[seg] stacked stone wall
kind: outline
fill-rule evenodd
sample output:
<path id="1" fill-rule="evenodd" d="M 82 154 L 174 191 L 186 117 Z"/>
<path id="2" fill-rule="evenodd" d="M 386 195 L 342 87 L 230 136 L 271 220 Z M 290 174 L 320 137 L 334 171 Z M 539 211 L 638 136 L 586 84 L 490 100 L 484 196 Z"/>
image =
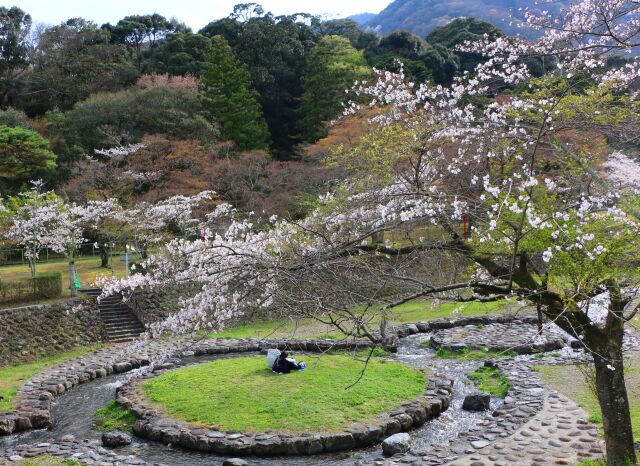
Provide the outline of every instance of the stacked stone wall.
<path id="1" fill-rule="evenodd" d="M 33 305 L 0 310 L 0 366 L 22 362 L 26 362 L 44 356 L 62 352 L 80 346 L 106 341 L 106 332 L 95 303 L 93 299 L 78 298 L 45 305 Z"/>

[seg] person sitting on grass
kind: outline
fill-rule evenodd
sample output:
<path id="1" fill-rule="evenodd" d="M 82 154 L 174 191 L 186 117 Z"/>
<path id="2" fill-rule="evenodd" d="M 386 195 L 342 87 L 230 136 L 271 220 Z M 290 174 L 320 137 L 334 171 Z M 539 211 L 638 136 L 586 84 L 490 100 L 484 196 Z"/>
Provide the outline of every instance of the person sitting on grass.
<path id="1" fill-rule="evenodd" d="M 307 365 L 303 362 L 297 363 L 294 358 L 289 358 L 287 353 L 284 351 L 282 351 L 273 366 L 273 372 L 279 374 L 287 374 L 292 371 L 303 370 Z"/>

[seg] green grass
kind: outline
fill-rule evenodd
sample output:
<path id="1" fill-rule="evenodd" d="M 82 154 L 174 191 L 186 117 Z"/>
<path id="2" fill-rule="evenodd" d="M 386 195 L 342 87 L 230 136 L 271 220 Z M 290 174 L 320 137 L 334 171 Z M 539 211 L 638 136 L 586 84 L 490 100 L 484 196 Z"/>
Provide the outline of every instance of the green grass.
<path id="1" fill-rule="evenodd" d="M 126 432 L 131 430 L 136 419 L 131 411 L 118 405 L 115 400 L 112 400 L 103 407 L 96 410 L 94 416 L 94 425 L 98 430 L 105 431 L 121 431 Z"/>
<path id="2" fill-rule="evenodd" d="M 539 366 L 539 375 L 542 381 L 574 401 L 588 413 L 590 422 L 599 425 L 602 433 L 602 416 L 599 404 L 596 397 L 585 380 L 583 372 L 577 366 Z M 640 438 L 640 354 L 632 351 L 630 358 L 626 361 L 625 376 L 628 394 L 634 438 Z"/>
<path id="3" fill-rule="evenodd" d="M 254 338 L 258 339 L 273 338 L 323 338 L 336 339 L 343 338 L 343 335 L 332 326 L 323 324 L 313 319 L 302 319 L 295 321 L 261 321 L 253 323 L 240 325 L 227 329 L 221 332 L 211 334 L 209 338 Z M 405 323 L 454 317 L 466 317 L 488 315 L 503 311 L 511 301 L 496 301 L 484 303 L 476 302 L 454 303 L 436 303 L 424 300 L 414 300 L 391 309 L 392 319 L 395 323 Z M 374 319 L 373 325 L 377 325 L 379 319 Z"/>
<path id="4" fill-rule="evenodd" d="M 81 463 L 75 460 L 69 460 L 71 459 L 64 460 L 51 455 L 41 455 L 38 456 L 12 463 L 10 464 L 17 466 L 82 466 L 87 463 Z"/>
<path id="5" fill-rule="evenodd" d="M 89 346 L 56 355 L 45 357 L 29 363 L 8 366 L 0 368 L 0 412 L 11 411 L 14 407 L 14 400 L 17 390 L 20 386 L 39 372 L 48 367 L 56 364 L 82 355 L 96 349 L 100 346 Z"/>
<path id="6" fill-rule="evenodd" d="M 490 394 L 501 398 L 505 398 L 510 387 L 509 381 L 498 368 L 492 367 L 484 367 L 484 366 L 467 375 L 480 390 Z"/>
<path id="7" fill-rule="evenodd" d="M 489 350 L 488 348 L 480 349 L 472 349 L 466 348 L 457 350 L 446 348 L 438 348 L 436 351 L 436 357 L 443 359 L 470 360 L 476 361 L 481 360 L 505 358 L 515 357 L 517 353 L 513 351 L 507 351 Z M 424 345 L 428 345 L 427 341 Z"/>
<path id="8" fill-rule="evenodd" d="M 479 302 L 473 301 L 461 303 L 437 303 L 421 300 L 415 300 L 396 307 L 392 309 L 397 322 L 405 323 L 454 317 L 472 317 L 493 314 L 502 310 L 511 302 L 503 300 L 487 302 Z"/>
<path id="9" fill-rule="evenodd" d="M 370 361 L 362 379 L 351 388 L 346 388 L 357 380 L 363 367 L 362 362 L 340 355 L 325 355 L 319 358 L 305 357 L 308 369 L 284 375 L 273 374 L 267 367 L 264 356 L 225 359 L 168 372 L 143 384 L 144 391 L 151 400 L 166 410 L 169 415 L 200 425 L 226 430 L 251 431 L 258 432 L 272 429 L 291 432 L 322 431 L 338 431 L 357 421 L 367 420 L 400 405 L 403 401 L 416 399 L 425 392 L 425 375 L 399 363 L 376 359 Z"/>
<path id="10" fill-rule="evenodd" d="M 598 460 L 585 460 L 578 463 L 574 464 L 574 466 L 607 466 L 607 464 L 606 460 L 602 459 Z M 624 466 L 633 466 L 633 464 L 631 460 L 627 459 Z"/>
<path id="11" fill-rule="evenodd" d="M 100 267 L 100 256 L 89 256 L 75 259 L 75 266 L 80 281 L 83 287 L 88 287 L 94 282 L 96 277 L 100 275 L 104 275 L 111 276 L 111 270 Z M 68 264 L 65 258 L 44 263 L 37 263 L 37 273 L 56 272 L 62 273 L 63 289 L 68 288 Z M 14 280 L 30 278 L 31 274 L 28 264 L 20 265 L 0 266 L 0 280 L 7 282 Z M 125 264 L 120 262 L 115 256 L 113 262 L 115 275 L 119 277 L 124 277 L 125 269 Z"/>

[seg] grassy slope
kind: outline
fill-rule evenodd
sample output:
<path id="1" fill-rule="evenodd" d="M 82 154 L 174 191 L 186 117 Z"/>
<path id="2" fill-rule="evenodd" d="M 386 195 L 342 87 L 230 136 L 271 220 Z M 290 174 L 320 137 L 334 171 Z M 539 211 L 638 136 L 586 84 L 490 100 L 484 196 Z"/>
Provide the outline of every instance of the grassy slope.
<path id="1" fill-rule="evenodd" d="M 79 279 L 83 287 L 88 286 L 92 283 L 98 275 L 111 275 L 111 269 L 100 268 L 100 260 L 99 256 L 91 256 L 76 259 L 75 266 L 78 273 Z M 29 265 L 23 265 L 0 266 L 0 280 L 7 282 L 14 280 L 29 278 L 31 276 Z M 67 278 L 68 265 L 66 260 L 57 260 L 46 263 L 37 263 L 37 273 L 54 272 L 59 272 L 62 274 L 63 288 L 68 287 Z M 118 258 L 114 258 L 114 269 L 116 276 L 124 277 L 125 268 L 125 264 L 119 262 Z"/>
<path id="2" fill-rule="evenodd" d="M 216 427 L 223 430 L 262 431 L 270 429 L 293 432 L 314 431 L 335 431 L 346 427 L 354 421 L 369 419 L 398 405 L 405 400 L 414 399 L 424 392 L 425 376 L 401 364 L 375 359 L 371 360 L 362 380 L 351 388 L 346 388 L 357 380 L 363 366 L 362 362 L 340 355 L 326 355 L 320 358 L 309 358 L 307 370 L 284 375 L 277 375 L 268 370 L 264 356 L 226 359 L 169 372 L 144 383 L 144 392 L 155 402 L 165 407 L 170 415 L 195 423 Z"/>
<path id="3" fill-rule="evenodd" d="M 0 412 L 11 411 L 13 408 L 13 402 L 17 389 L 26 381 L 47 367 L 73 358 L 84 354 L 97 348 L 98 347 L 86 347 L 55 355 L 43 358 L 30 363 L 9 366 L 0 368 L 0 400 Z"/>
<path id="4" fill-rule="evenodd" d="M 590 420 L 601 425 L 601 412 L 595 395 L 590 389 L 580 369 L 575 366 L 540 366 L 539 371 L 540 378 L 546 383 L 573 400 L 585 410 L 590 416 Z M 636 439 L 640 438 L 640 353 L 632 352 L 626 362 L 625 373 L 626 382 L 630 404 L 634 435 Z"/>
<path id="5" fill-rule="evenodd" d="M 266 321 L 237 326 L 211 335 L 211 338 L 329 338 L 342 338 L 341 334 L 332 327 L 310 319 L 302 319 L 295 321 Z M 505 301 L 499 301 L 484 303 L 475 302 L 461 303 L 446 303 L 436 304 L 430 301 L 414 300 L 392 309 L 395 323 L 404 323 L 443 318 L 482 315 L 498 312 L 505 308 Z"/>

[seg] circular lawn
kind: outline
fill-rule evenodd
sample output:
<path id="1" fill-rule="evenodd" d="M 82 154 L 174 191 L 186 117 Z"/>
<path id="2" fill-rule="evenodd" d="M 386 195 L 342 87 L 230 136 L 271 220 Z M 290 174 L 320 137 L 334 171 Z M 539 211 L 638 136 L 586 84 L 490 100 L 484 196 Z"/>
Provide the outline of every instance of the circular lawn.
<path id="1" fill-rule="evenodd" d="M 196 424 L 222 430 L 259 432 L 270 430 L 292 432 L 323 431 L 340 431 L 355 422 L 371 419 L 400 405 L 406 400 L 414 400 L 425 392 L 425 375 L 401 364 L 377 359 L 371 359 L 361 381 L 349 388 L 358 378 L 364 363 L 342 355 L 326 355 L 319 358 L 306 358 L 308 369 L 279 376 L 267 369 L 265 356 L 258 356 L 224 359 L 167 372 L 144 383 L 143 390 L 147 397 L 173 417 Z"/>

